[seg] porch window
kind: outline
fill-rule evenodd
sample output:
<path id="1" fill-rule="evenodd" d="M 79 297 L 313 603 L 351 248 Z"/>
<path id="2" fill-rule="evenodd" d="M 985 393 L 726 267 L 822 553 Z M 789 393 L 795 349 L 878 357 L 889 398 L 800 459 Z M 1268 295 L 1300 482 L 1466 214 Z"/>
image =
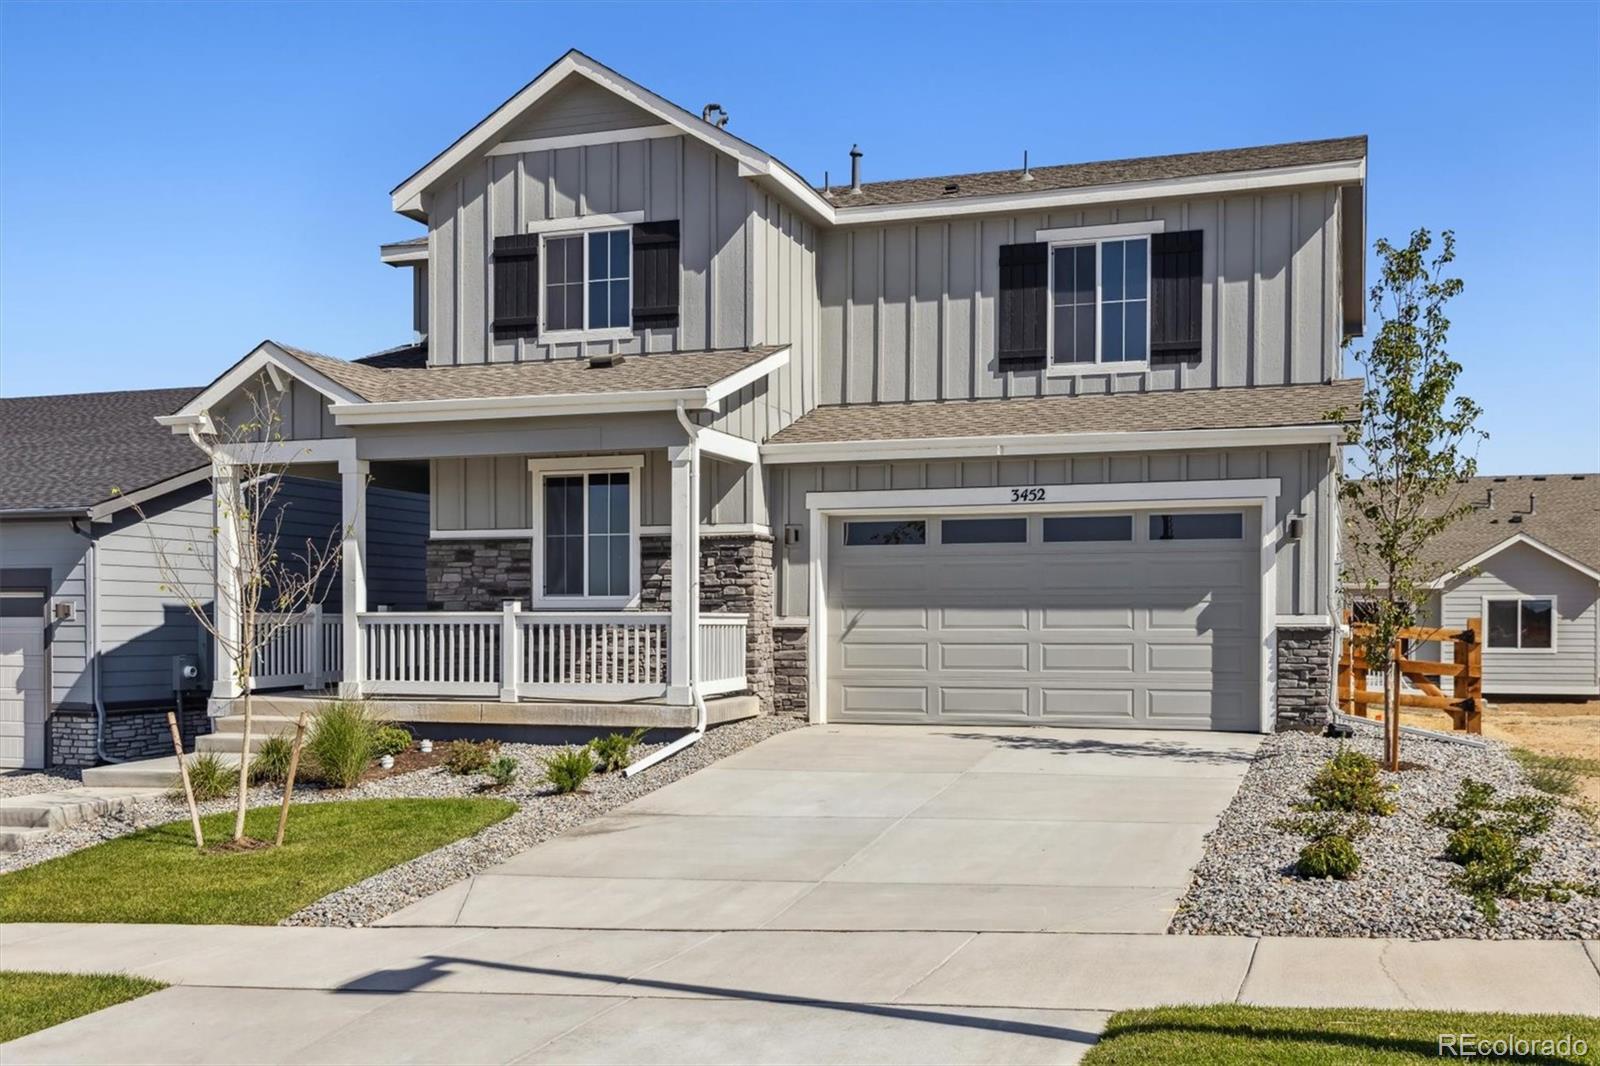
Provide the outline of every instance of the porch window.
<path id="1" fill-rule="evenodd" d="M 1490 599 L 1486 601 L 1487 631 L 1487 647 L 1499 650 L 1553 650 L 1555 646 L 1554 598 L 1540 598 Z"/>
<path id="2" fill-rule="evenodd" d="M 539 578 L 535 603 L 568 604 L 587 607 L 627 605 L 637 593 L 637 554 L 639 462 L 634 457 L 625 457 L 620 467 L 605 464 L 603 459 L 533 461 L 535 484 L 535 571 Z"/>
<path id="3" fill-rule="evenodd" d="M 543 270 L 544 315 L 542 331 L 549 333 L 615 330 L 627 331 L 631 324 L 632 245 L 630 228 L 621 228 L 577 234 L 547 236 L 544 241 Z"/>

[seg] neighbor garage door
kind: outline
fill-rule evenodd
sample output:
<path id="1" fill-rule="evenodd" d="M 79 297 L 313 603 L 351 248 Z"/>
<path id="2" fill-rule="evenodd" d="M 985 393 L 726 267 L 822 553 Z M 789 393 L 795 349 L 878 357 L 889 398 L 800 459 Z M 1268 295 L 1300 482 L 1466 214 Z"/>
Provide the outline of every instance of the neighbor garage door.
<path id="1" fill-rule="evenodd" d="M 1104 514 L 937 516 L 835 519 L 830 527 L 827 698 L 829 720 L 849 722 L 1037 723 L 1162 728 L 1253 730 L 1258 728 L 1259 512 L 1231 510 L 1202 512 L 1123 511 Z"/>

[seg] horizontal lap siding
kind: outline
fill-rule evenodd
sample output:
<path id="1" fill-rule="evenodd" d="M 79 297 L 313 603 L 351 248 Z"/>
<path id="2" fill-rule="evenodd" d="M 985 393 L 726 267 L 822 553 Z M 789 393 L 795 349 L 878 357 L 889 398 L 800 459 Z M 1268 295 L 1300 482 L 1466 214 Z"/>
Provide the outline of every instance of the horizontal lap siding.
<path id="1" fill-rule="evenodd" d="M 821 404 L 1069 394 L 1314 382 L 1341 374 L 1337 339 L 1336 188 L 1314 186 L 1247 196 L 1170 201 L 935 222 L 843 227 L 823 232 L 819 247 Z M 1002 373 L 996 364 L 998 249 L 1005 244 L 1032 242 L 1038 229 L 1160 219 L 1169 231 L 1203 230 L 1202 352 L 1199 361 L 1159 360 L 1147 371 L 1052 377 L 1037 368 Z"/>
<path id="2" fill-rule="evenodd" d="M 1304 533 L 1298 542 L 1279 541 L 1277 614 L 1323 614 L 1329 609 L 1332 468 L 1327 448 L 1284 448 L 1193 452 L 1105 454 L 1007 459 L 906 461 L 863 463 L 798 464 L 770 467 L 768 474 L 774 527 L 799 526 L 800 543 L 779 545 L 776 558 L 778 615 L 804 618 L 809 612 L 810 516 L 805 505 L 806 493 L 816 491 L 852 491 L 1229 479 L 1280 478 L 1281 486 L 1277 507 L 1280 520 L 1290 512 L 1305 515 Z"/>
<path id="3" fill-rule="evenodd" d="M 1597 684 L 1597 619 L 1600 615 L 1600 584 L 1530 547 L 1518 544 L 1485 561 L 1476 575 L 1466 577 L 1444 590 L 1441 600 L 1440 620 L 1447 627 L 1463 627 L 1470 618 L 1483 617 L 1483 597 L 1552 596 L 1557 598 L 1556 649 L 1554 653 L 1485 649 L 1483 666 L 1486 692 L 1532 694 L 1582 687 L 1593 692 Z M 1452 658 L 1449 647 L 1443 657 Z"/>

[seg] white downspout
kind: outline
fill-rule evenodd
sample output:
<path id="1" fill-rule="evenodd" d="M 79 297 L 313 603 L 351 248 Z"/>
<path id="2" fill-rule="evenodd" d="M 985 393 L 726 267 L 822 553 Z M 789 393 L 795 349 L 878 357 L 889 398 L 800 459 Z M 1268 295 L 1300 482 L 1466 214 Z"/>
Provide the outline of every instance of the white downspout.
<path id="1" fill-rule="evenodd" d="M 699 624 L 700 568 L 699 552 L 693 552 L 688 598 L 689 612 L 688 668 L 687 673 L 688 686 L 696 712 L 696 720 L 692 731 L 624 769 L 624 775 L 629 778 L 697 743 L 705 734 L 708 724 L 708 712 L 699 688 Z M 688 436 L 691 455 L 687 505 L 690 509 L 691 525 L 695 525 L 699 502 L 699 454 L 697 440 L 698 428 L 687 416 L 682 400 L 676 406 L 676 415 Z M 698 546 L 698 532 L 694 541 Z"/>

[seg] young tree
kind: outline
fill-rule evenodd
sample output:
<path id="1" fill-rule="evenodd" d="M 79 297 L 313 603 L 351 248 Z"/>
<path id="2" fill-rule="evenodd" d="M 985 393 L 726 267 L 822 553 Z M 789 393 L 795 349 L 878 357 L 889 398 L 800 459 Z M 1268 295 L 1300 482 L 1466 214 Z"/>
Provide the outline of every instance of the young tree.
<path id="1" fill-rule="evenodd" d="M 1348 430 L 1349 467 L 1340 492 L 1350 515 L 1345 561 L 1347 587 L 1358 588 L 1371 613 L 1360 643 L 1370 666 L 1385 676 L 1385 762 L 1391 771 L 1399 769 L 1399 666 L 1393 654 L 1399 630 L 1416 624 L 1424 591 L 1423 552 L 1428 543 L 1472 507 L 1459 494 L 1461 483 L 1476 472 L 1475 444 L 1488 435 L 1475 427 L 1481 407 L 1454 389 L 1462 368 L 1446 351 L 1449 326 L 1445 305 L 1464 288 L 1461 280 L 1445 273 L 1455 257 L 1453 232 L 1443 231 L 1439 252 L 1429 260 L 1434 240 L 1427 229 L 1418 229 L 1403 248 L 1380 239 L 1375 246 L 1382 263 L 1379 280 L 1370 290 L 1370 303 L 1381 323 L 1368 351 L 1354 353 L 1364 370 L 1365 386 L 1358 421 Z"/>
<path id="2" fill-rule="evenodd" d="M 339 543 L 350 531 L 336 526 L 322 543 L 308 537 L 300 546 L 281 543 L 285 504 L 280 498 L 290 466 L 282 450 L 280 405 L 287 397 L 265 376 L 243 389 L 244 414 L 232 421 L 215 417 L 208 429 L 191 431 L 191 438 L 212 462 L 216 520 L 205 538 L 191 537 L 186 543 L 170 544 L 147 522 L 163 591 L 177 596 L 231 664 L 243 711 L 237 806 L 232 840 L 243 839 L 248 796 L 253 714 L 251 683 L 259 653 L 285 631 L 300 624 L 304 609 L 322 600 L 340 560 Z M 138 505 L 133 505 L 142 520 L 147 518 Z"/>

